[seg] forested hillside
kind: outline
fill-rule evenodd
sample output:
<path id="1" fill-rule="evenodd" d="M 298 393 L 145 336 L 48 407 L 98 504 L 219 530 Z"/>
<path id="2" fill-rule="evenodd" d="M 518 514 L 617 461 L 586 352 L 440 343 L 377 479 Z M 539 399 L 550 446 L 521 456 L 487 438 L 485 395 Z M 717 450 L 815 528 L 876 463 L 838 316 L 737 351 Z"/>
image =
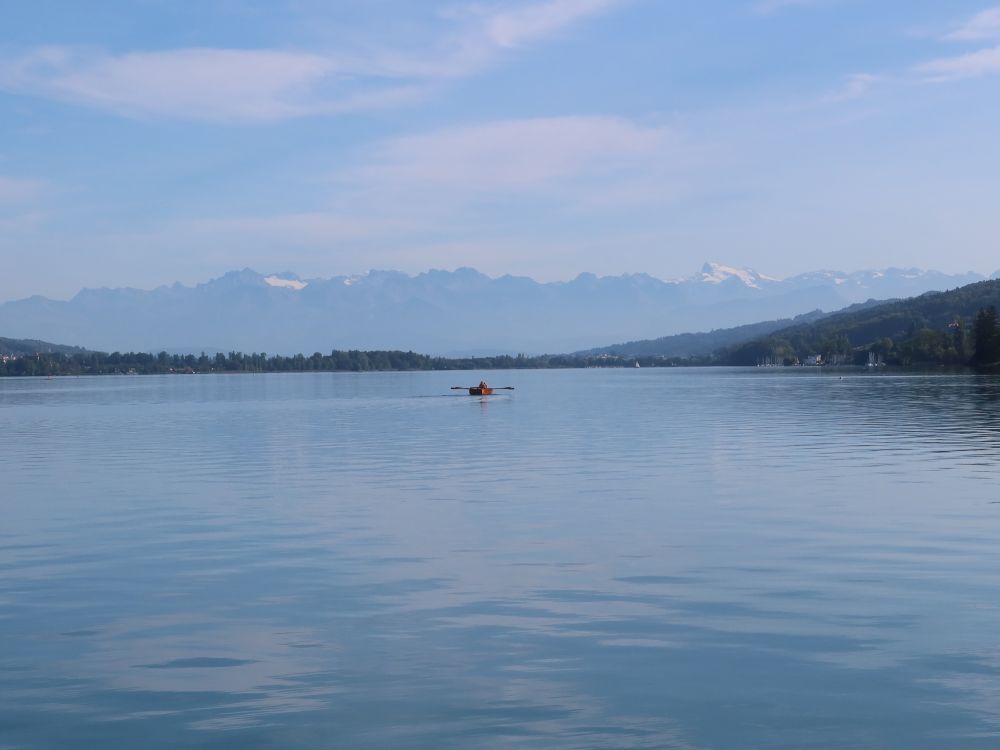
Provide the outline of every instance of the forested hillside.
<path id="1" fill-rule="evenodd" d="M 815 321 L 828 315 L 818 310 L 794 317 L 749 324 L 730 328 L 717 329 L 707 332 L 685 333 L 628 342 L 577 352 L 576 356 L 586 357 L 605 354 L 626 357 L 646 357 L 687 358 L 709 355 L 724 347 L 728 347 L 761 337 L 797 324 Z"/>
<path id="2" fill-rule="evenodd" d="M 49 342 L 30 339 L 17 339 L 0 337 L 0 355 L 11 355 L 20 356 L 41 353 L 83 353 L 87 351 L 81 347 L 55 344 Z"/>
<path id="3" fill-rule="evenodd" d="M 820 354 L 826 363 L 863 364 L 870 351 L 887 363 L 905 365 L 932 364 L 967 364 L 976 356 L 981 365 L 991 356 L 983 351 L 976 355 L 976 338 L 973 334 L 977 316 L 982 310 L 1000 306 L 1000 279 L 972 284 L 948 291 L 927 293 L 917 297 L 883 304 L 862 310 L 835 314 L 812 323 L 791 326 L 755 340 L 720 351 L 716 358 L 721 364 L 752 365 L 764 361 L 789 364 Z M 989 338 L 988 324 L 980 324 L 981 333 Z"/>

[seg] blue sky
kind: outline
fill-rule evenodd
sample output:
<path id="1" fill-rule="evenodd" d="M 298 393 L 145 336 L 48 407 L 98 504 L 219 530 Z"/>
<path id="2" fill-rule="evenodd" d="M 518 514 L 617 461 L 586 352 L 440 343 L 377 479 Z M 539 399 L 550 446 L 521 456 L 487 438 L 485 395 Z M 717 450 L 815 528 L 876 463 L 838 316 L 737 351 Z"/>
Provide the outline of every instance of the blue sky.
<path id="1" fill-rule="evenodd" d="M 571 278 L 582 271 L 610 274 L 645 272 L 666 278 L 690 274 L 706 259 L 747 266 L 776 277 L 808 270 L 911 266 L 990 273 L 1000 267 L 1000 5 L 978 2 L 823 0 L 528 0 L 501 2 L 261 0 L 88 2 L 0 0 L 0 301 L 37 293 L 66 298 L 82 287 L 196 282 L 241 266 L 320 277 L 387 267 L 411 272 L 468 265 L 494 275 L 511 272 L 544 280 Z"/>

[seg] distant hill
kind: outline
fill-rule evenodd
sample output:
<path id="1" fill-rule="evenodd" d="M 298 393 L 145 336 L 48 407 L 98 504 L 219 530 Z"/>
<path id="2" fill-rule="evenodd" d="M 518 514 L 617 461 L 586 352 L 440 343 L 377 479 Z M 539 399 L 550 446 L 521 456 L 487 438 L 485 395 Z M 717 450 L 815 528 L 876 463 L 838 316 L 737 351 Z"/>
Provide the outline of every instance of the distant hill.
<path id="1" fill-rule="evenodd" d="M 737 365 L 752 365 L 764 359 L 782 361 L 799 360 L 818 354 L 828 361 L 833 358 L 846 362 L 861 362 L 869 351 L 882 356 L 886 361 L 901 364 L 918 364 L 925 363 L 958 364 L 967 362 L 972 352 L 972 322 L 979 310 L 991 306 L 1000 307 L 1000 279 L 971 284 L 943 292 L 929 292 L 919 296 L 830 315 L 814 322 L 797 324 L 719 351 L 715 359 L 721 363 Z"/>
<path id="2" fill-rule="evenodd" d="M 0 337 L 0 355 L 11 355 L 22 356 L 40 353 L 59 353 L 64 354 L 85 353 L 89 350 L 75 346 L 55 344 L 49 342 L 31 339 L 16 339 Z"/>
<path id="3" fill-rule="evenodd" d="M 540 283 L 526 277 L 490 277 L 466 267 L 451 271 L 433 270 L 413 276 L 394 271 L 371 271 L 363 275 L 302 279 L 292 273 L 261 274 L 247 268 L 192 287 L 179 284 L 148 290 L 124 288 L 84 289 L 67 302 L 37 296 L 0 304 L 0 330 L 10 337 L 81 342 L 105 351 L 227 352 L 232 350 L 289 354 L 353 350 L 411 350 L 437 354 L 570 352 L 616 341 L 637 340 L 787 318 L 815 309 L 834 310 L 866 299 L 905 297 L 982 279 L 974 273 L 955 276 L 915 269 L 848 272 L 821 271 L 779 280 L 748 270 L 707 262 L 697 274 L 667 282 L 642 273 L 606 278 L 584 273 L 569 281 Z"/>
<path id="4" fill-rule="evenodd" d="M 705 356 L 725 348 L 764 336 L 799 323 L 813 322 L 830 314 L 818 310 L 794 317 L 755 323 L 729 328 L 718 329 L 707 332 L 686 333 L 628 342 L 576 352 L 573 356 L 584 357 L 598 356 L 604 354 L 625 357 L 649 357 L 682 358 Z"/>
<path id="5" fill-rule="evenodd" d="M 577 352 L 573 356 L 586 357 L 609 355 L 624 357 L 648 357 L 669 359 L 702 357 L 714 354 L 721 349 L 725 349 L 766 336 L 777 331 L 797 325 L 815 322 L 839 313 L 860 310 L 883 304 L 887 300 L 870 300 L 852 305 L 836 312 L 826 312 L 817 309 L 791 318 L 785 318 L 714 330 L 708 332 L 686 333 L 628 342 Z"/>

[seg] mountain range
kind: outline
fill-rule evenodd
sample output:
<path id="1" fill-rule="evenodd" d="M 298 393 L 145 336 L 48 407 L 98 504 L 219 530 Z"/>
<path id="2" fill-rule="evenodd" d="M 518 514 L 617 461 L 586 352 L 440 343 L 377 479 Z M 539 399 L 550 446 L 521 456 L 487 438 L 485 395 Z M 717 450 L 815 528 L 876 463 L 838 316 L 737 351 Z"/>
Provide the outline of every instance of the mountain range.
<path id="1" fill-rule="evenodd" d="M 891 269 L 853 272 L 817 271 L 779 280 L 745 269 L 707 262 L 698 274 L 667 282 L 642 273 L 607 278 L 584 273 L 569 281 L 541 283 L 525 277 L 507 276 L 492 278 L 468 267 L 451 271 L 433 270 L 413 276 L 394 271 L 371 271 L 363 275 L 304 279 L 292 273 L 263 274 L 245 268 L 194 286 L 178 284 L 147 290 L 128 288 L 84 289 L 70 300 L 59 301 L 36 296 L 0 304 L 0 331 L 4 336 L 73 342 L 91 349 L 188 352 L 242 350 L 285 354 L 340 349 L 398 349 L 445 355 L 566 352 L 606 345 L 611 341 L 635 340 L 792 317 L 817 309 L 832 311 L 866 300 L 907 297 L 933 290 L 949 289 L 985 278 L 975 273 L 953 275 L 916 269 Z"/>

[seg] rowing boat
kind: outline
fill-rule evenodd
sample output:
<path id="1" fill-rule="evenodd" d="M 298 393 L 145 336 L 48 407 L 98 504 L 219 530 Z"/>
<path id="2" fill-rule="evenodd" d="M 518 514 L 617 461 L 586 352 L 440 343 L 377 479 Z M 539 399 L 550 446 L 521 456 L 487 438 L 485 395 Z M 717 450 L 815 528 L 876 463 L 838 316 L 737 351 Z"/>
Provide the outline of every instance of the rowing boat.
<path id="1" fill-rule="evenodd" d="M 453 386 L 451 390 L 467 390 L 470 396 L 487 396 L 494 395 L 495 391 L 508 390 L 512 391 L 515 388 L 510 386 L 493 388 L 489 386 L 482 381 L 479 385 L 470 387 L 462 386 Z"/>

